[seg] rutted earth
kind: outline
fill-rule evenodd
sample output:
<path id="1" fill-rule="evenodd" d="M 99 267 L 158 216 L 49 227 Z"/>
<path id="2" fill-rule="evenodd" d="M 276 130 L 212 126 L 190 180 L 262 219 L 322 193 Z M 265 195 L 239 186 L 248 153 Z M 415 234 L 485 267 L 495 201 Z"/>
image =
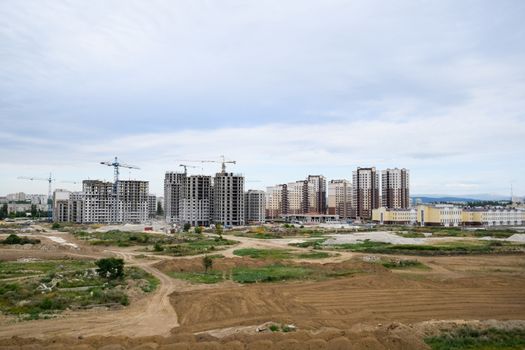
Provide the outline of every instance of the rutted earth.
<path id="1" fill-rule="evenodd" d="M 448 325 L 469 322 L 479 326 L 486 324 L 475 321 L 494 319 L 497 326 L 505 320 L 522 327 L 525 319 L 525 256 L 521 255 L 417 258 L 430 267 L 431 271 L 402 270 L 392 272 L 382 268 L 349 277 L 313 282 L 296 282 L 246 285 L 241 286 L 230 281 L 212 285 L 195 285 L 169 277 L 161 271 L 166 264 L 181 268 L 198 263 L 199 259 L 163 257 L 144 259 L 128 248 L 94 248 L 74 239 L 71 235 L 53 232 L 48 235 L 32 235 L 60 237 L 65 242 L 46 242 L 56 248 L 32 251 L 25 248 L 0 250 L 2 258 L 11 260 L 21 257 L 47 258 L 60 256 L 95 257 L 114 255 L 123 257 L 128 265 L 138 266 L 155 275 L 161 282 L 156 291 L 119 310 L 94 310 L 67 312 L 55 319 L 10 323 L 0 318 L 0 347 L 16 348 L 30 344 L 58 348 L 101 348 L 112 343 L 131 348 L 141 345 L 145 348 L 161 348 L 165 345 L 179 343 L 165 348 L 192 349 L 244 348 L 257 349 L 303 349 L 306 343 L 313 348 L 346 349 L 350 343 L 354 348 L 426 349 L 422 337 L 443 324 L 438 320 L 456 320 Z M 243 247 L 284 248 L 287 240 L 260 240 L 243 237 L 228 237 L 241 243 L 220 253 L 233 258 L 233 250 Z M 256 333 L 256 327 L 269 322 L 297 325 L 299 331 L 290 333 Z M 358 261 L 363 254 L 343 253 L 337 257 L 309 262 L 319 264 L 328 262 L 335 264 L 352 258 Z"/>

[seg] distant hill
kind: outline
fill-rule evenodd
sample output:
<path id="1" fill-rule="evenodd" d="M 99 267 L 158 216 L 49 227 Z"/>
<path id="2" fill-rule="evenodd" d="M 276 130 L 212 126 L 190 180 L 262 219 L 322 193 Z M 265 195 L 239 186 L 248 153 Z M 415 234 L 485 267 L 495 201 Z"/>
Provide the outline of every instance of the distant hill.
<path id="1" fill-rule="evenodd" d="M 484 194 L 462 195 L 441 195 L 423 194 L 419 195 L 415 194 L 410 197 L 416 199 L 421 199 L 422 203 L 443 202 L 465 202 L 486 201 L 490 201 L 507 200 L 510 198 L 507 196 L 488 194 Z"/>

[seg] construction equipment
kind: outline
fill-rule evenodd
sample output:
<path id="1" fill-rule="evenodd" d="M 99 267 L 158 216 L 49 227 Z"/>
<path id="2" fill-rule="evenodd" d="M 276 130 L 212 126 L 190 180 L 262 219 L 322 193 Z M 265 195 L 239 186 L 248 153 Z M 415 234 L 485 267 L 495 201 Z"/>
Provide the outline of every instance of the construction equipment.
<path id="1" fill-rule="evenodd" d="M 210 163 L 221 163 L 222 167 L 222 172 L 223 174 L 226 173 L 226 163 L 235 164 L 236 164 L 236 161 L 232 160 L 226 160 L 224 155 L 221 155 L 222 160 L 219 161 L 215 160 L 182 160 L 180 161 L 191 162 Z"/>
<path id="2" fill-rule="evenodd" d="M 183 164 L 179 164 L 179 167 L 183 167 L 184 169 L 184 174 L 187 174 L 187 168 L 201 168 L 201 169 L 203 168 L 198 166 L 194 166 Z"/>
<path id="3" fill-rule="evenodd" d="M 114 177 L 113 192 L 116 198 L 114 214 L 114 221 L 117 222 L 120 216 L 119 207 L 119 192 L 118 188 L 119 176 L 120 173 L 119 168 L 137 169 L 141 169 L 139 167 L 132 165 L 121 163 L 119 162 L 117 157 L 115 157 L 113 162 L 100 162 L 100 164 L 114 167 Z"/>
<path id="4" fill-rule="evenodd" d="M 18 179 L 21 179 L 33 181 L 47 181 L 48 183 L 48 196 L 47 200 L 48 210 L 48 217 L 49 221 L 52 221 L 52 182 L 56 180 L 53 178 L 51 173 L 50 173 L 48 178 L 31 177 L 19 176 Z"/>

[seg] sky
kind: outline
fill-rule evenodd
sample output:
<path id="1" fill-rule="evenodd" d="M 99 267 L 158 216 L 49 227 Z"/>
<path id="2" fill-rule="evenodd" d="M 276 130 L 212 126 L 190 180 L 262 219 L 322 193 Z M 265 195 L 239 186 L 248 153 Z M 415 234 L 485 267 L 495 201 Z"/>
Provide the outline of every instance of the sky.
<path id="1" fill-rule="evenodd" d="M 309 174 L 323 174 L 329 179 L 351 178 L 354 168 L 373 166 L 377 168 L 402 167 L 410 169 L 412 193 L 459 195 L 485 193 L 508 195 L 512 183 L 514 194 L 525 194 L 525 0 L 434 0 L 388 1 L 286 0 L 221 1 L 203 0 L 109 0 L 91 1 L 1 0 L 0 5 L 0 195 L 14 192 L 47 193 L 47 182 L 19 180 L 18 176 L 47 177 L 51 171 L 55 179 L 54 187 L 80 191 L 80 185 L 61 182 L 88 179 L 113 179 L 113 169 L 99 164 L 118 156 L 120 161 L 139 166 L 140 170 L 121 169 L 121 179 L 150 180 L 150 191 L 162 197 L 164 172 L 180 169 L 181 160 L 219 160 L 221 155 L 237 162 L 226 169 L 246 175 L 246 187 L 262 189 L 270 185 L 303 179 Z M 213 174 L 219 170 L 220 163 L 190 163 L 200 168 L 188 169 L 189 173 Z"/>

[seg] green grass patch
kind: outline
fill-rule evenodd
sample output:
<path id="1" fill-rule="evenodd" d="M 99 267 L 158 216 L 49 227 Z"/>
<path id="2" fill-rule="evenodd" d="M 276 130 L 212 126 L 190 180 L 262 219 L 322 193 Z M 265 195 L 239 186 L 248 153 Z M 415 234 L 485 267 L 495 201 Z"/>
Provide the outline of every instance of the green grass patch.
<path id="1" fill-rule="evenodd" d="M 234 249 L 233 254 L 239 256 L 247 256 L 256 259 L 290 259 L 294 257 L 292 253 L 288 250 L 282 249 L 266 249 L 246 248 L 235 250 Z"/>
<path id="2" fill-rule="evenodd" d="M 209 284 L 216 283 L 220 282 L 224 280 L 223 276 L 223 272 L 219 271 L 213 271 L 213 270 L 206 273 L 202 272 L 170 272 L 168 273 L 171 277 L 188 281 L 194 283 L 200 283 Z"/>
<path id="3" fill-rule="evenodd" d="M 523 251 L 525 245 L 521 244 L 513 244 L 509 242 L 493 241 L 463 241 L 445 242 L 438 244 L 430 245 L 420 244 L 422 245 L 410 244 L 393 244 L 366 240 L 359 243 L 350 243 L 325 246 L 325 248 L 339 250 L 339 249 L 360 252 L 383 254 L 394 254 L 417 255 L 431 256 L 440 255 L 458 255 L 479 254 L 502 253 L 510 253 Z"/>
<path id="4" fill-rule="evenodd" d="M 207 254 L 212 253 L 218 250 L 223 249 L 228 246 L 234 245 L 238 243 L 237 241 L 215 238 L 211 238 L 201 235 L 195 235 L 184 239 L 178 243 L 164 246 L 164 251 L 161 253 L 165 255 L 180 256 Z"/>
<path id="5" fill-rule="evenodd" d="M 116 304 L 129 305 L 128 297 L 125 291 L 128 287 L 129 279 L 142 280 L 139 286 L 146 292 L 154 290 L 159 282 L 154 276 L 140 269 L 133 267 L 125 269 L 125 277 L 109 280 L 99 276 L 96 272 L 94 261 L 84 260 L 52 260 L 48 261 L 16 262 L 0 262 L 0 275 L 5 279 L 0 281 L 0 312 L 11 315 L 16 315 L 21 319 L 26 320 L 50 317 L 68 308 L 75 309 L 88 308 L 98 305 Z M 13 281 L 6 281 L 5 278 L 26 276 L 30 277 Z"/>
<path id="6" fill-rule="evenodd" d="M 131 279 L 136 280 L 143 280 L 144 284 L 140 286 L 143 291 L 148 293 L 153 291 L 157 288 L 161 281 L 156 277 L 142 269 L 135 267 L 129 267 L 125 269 L 125 275 Z"/>
<path id="7" fill-rule="evenodd" d="M 429 267 L 422 263 L 417 260 L 388 260 L 384 261 L 381 261 L 381 264 L 385 267 L 389 269 L 401 269 L 412 268 L 428 270 L 430 269 Z"/>
<path id="8" fill-rule="evenodd" d="M 58 272 L 84 270 L 91 267 L 94 267 L 94 263 L 90 261 L 80 260 L 49 260 L 45 261 L 17 262 L 12 261 L 6 262 L 0 261 L 0 280 L 10 278 L 30 276 L 35 275 L 46 274 L 53 271 Z"/>
<path id="9" fill-rule="evenodd" d="M 304 259 L 322 259 L 327 258 L 331 256 L 329 253 L 320 251 L 311 251 L 313 252 L 302 253 L 295 255 L 299 258 Z"/>
<path id="10" fill-rule="evenodd" d="M 464 327 L 453 331 L 445 333 L 439 336 L 426 338 L 425 341 L 433 350 L 461 350 L 465 349 L 472 350 L 484 350 L 495 349 L 516 350 L 525 348 L 525 330 L 521 329 L 505 330 L 501 330 L 492 328 L 485 330 L 476 330 L 468 327 Z"/>
<path id="11" fill-rule="evenodd" d="M 28 244 L 39 244 L 41 240 L 37 239 L 32 239 L 25 237 L 21 237 L 15 234 L 10 234 L 6 239 L 2 240 L 0 240 L 0 244 L 8 245 L 21 244 L 19 245 Z"/>
<path id="12" fill-rule="evenodd" d="M 273 259 L 277 260 L 286 259 L 321 259 L 326 258 L 332 256 L 328 252 L 316 251 L 301 253 L 292 252 L 292 251 L 284 249 L 268 249 L 246 248 L 241 248 L 243 249 L 234 250 L 232 254 L 239 256 L 247 256 L 256 259 Z"/>
<path id="13" fill-rule="evenodd" d="M 312 274 L 313 270 L 308 268 L 276 264 L 263 267 L 256 267 L 252 268 L 244 267 L 237 267 L 232 270 L 232 278 L 235 282 L 242 283 L 269 282 L 272 282 L 301 279 L 306 279 Z"/>

